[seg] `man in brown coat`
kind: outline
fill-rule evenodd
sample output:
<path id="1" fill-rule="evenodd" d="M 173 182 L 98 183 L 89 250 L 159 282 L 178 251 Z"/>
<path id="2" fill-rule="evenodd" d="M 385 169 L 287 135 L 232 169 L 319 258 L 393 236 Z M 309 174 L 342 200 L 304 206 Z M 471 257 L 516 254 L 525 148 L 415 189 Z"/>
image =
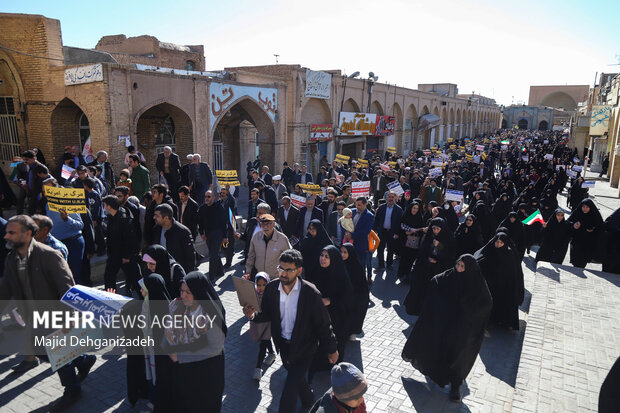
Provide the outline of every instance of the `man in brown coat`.
<path id="1" fill-rule="evenodd" d="M 26 333 L 32 334 L 32 310 L 45 310 L 36 306 L 41 300 L 59 302 L 64 293 L 74 285 L 74 280 L 67 263 L 59 252 L 35 240 L 34 236 L 38 228 L 33 219 L 26 215 L 18 215 L 11 218 L 7 224 L 5 237 L 7 248 L 11 250 L 8 254 L 5 262 L 4 275 L 0 280 L 0 301 L 14 299 L 19 303 L 20 314 L 24 317 L 27 326 Z M 74 404 L 78 399 L 81 393 L 80 382 L 85 379 L 96 360 L 96 355 L 82 355 L 57 370 L 61 383 L 65 388 L 62 398 L 52 406 L 52 411 L 61 411 Z M 17 372 L 24 372 L 39 365 L 37 358 L 31 355 L 13 369 Z M 40 348 L 34 350 L 40 358 L 46 358 L 44 349 Z"/>
<path id="2" fill-rule="evenodd" d="M 275 228 L 275 218 L 269 214 L 265 214 L 260 217 L 259 223 L 262 231 L 256 232 L 252 237 L 246 263 L 246 271 L 245 278 L 252 278 L 258 272 L 266 272 L 269 276 L 271 281 L 278 278 L 277 266 L 278 266 L 281 253 L 291 248 L 289 241 L 287 236 Z"/>

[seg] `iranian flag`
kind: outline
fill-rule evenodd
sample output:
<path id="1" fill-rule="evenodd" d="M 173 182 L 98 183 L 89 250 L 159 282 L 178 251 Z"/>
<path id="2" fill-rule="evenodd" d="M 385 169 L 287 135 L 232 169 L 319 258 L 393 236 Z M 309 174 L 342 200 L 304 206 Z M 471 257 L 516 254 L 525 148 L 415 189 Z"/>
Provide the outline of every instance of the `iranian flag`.
<path id="1" fill-rule="evenodd" d="M 544 225 L 544 220 L 540 211 L 538 210 L 537 210 L 524 220 L 521 222 L 526 225 L 531 225 L 535 223 L 535 222 L 539 222 Z"/>

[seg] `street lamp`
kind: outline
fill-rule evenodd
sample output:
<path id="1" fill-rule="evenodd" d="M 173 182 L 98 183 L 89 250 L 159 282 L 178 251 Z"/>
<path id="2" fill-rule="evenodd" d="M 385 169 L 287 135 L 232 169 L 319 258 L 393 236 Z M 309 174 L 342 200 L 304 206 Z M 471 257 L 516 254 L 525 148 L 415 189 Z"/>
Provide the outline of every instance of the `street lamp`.
<path id="1" fill-rule="evenodd" d="M 369 72 L 368 82 L 369 84 L 368 91 L 369 95 L 367 107 L 367 113 L 370 113 L 371 102 L 372 98 L 372 88 L 375 82 L 377 81 L 379 77 L 374 74 L 374 72 Z"/>

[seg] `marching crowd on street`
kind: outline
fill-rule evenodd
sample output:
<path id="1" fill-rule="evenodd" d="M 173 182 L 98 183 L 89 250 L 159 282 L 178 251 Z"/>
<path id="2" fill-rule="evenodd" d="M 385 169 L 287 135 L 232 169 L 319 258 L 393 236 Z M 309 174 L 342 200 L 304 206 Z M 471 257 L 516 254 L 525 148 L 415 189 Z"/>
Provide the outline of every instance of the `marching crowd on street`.
<path id="1" fill-rule="evenodd" d="M 258 159 L 247 166 L 248 210 L 238 211 L 240 188 L 220 184 L 216 172 L 197 154 L 188 154 L 184 162 L 167 146 L 155 161 L 157 171 L 148 171 L 145 156 L 130 145 L 123 165 L 111 165 L 104 150 L 87 163 L 78 147 L 66 147 L 52 166 L 37 148 L 25 151 L 9 179 L 20 186 L 23 196 L 15 196 L 4 175 L 0 174 L 3 207 L 15 205 L 16 215 L 0 221 L 0 269 L 0 300 L 58 300 L 75 284 L 91 286 L 91 258 L 107 255 L 103 288 L 132 298 L 121 311 L 156 314 L 216 315 L 222 322 L 209 329 L 125 331 L 130 334 L 155 336 L 155 347 L 127 353 L 127 397 L 132 406 L 140 398 L 148 399 L 152 411 L 220 411 L 224 389 L 226 313 L 214 285 L 233 264 L 234 251 L 243 250 L 243 278 L 254 282 L 260 309 L 247 304 L 242 310 L 250 322 L 250 338 L 257 343 L 256 369 L 247 373 L 260 382 L 263 365 L 272 365 L 278 353 L 288 374 L 279 401 L 279 412 L 295 412 L 299 403 L 308 412 L 365 412 L 364 393 L 372 384 L 356 366 L 343 360 L 349 342 L 361 339 L 376 270 L 393 269 L 398 283 L 410 285 L 404 304 L 407 313 L 418 317 L 402 352 L 402 358 L 441 386 L 450 385 L 450 400 L 460 402 L 462 385 L 477 358 L 488 326 L 519 330 L 519 307 L 524 299 L 523 257 L 537 246 L 536 260 L 562 264 L 568 252 L 571 265 L 581 268 L 592 262 L 602 263 L 604 271 L 620 274 L 620 208 L 604 221 L 583 180 L 587 161 L 567 146 L 567 137 L 557 132 L 499 130 L 493 134 L 455 140 L 407 154 L 388 152 L 357 159 L 339 156 L 331 162 L 324 156 L 315 176 L 302 164 L 284 162 L 279 175 Z M 79 402 L 80 384 L 87 376 L 97 356 L 84 354 L 57 370 L 65 394 L 51 409 L 59 412 Z M 44 187 L 84 188 L 86 212 L 77 214 L 49 207 Z M 332 388 L 316 398 L 310 386 L 316 373 L 330 369 Z M 35 349 L 13 368 L 19 374 L 45 361 L 45 353 Z M 199 236 L 208 247 L 208 273 L 197 270 L 204 257 L 194 249 Z M 566 190 L 568 205 L 560 207 L 557 196 Z M 247 220 L 243 229 L 236 224 L 238 214 Z M 124 288 L 117 287 L 120 269 L 124 275 Z M 29 325 L 28 309 L 18 309 Z"/>

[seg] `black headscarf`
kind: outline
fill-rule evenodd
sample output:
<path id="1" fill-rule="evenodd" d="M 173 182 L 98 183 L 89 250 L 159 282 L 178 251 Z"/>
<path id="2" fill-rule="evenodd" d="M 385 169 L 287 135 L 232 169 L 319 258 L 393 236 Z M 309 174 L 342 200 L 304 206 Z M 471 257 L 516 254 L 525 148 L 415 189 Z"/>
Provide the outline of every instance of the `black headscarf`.
<path id="1" fill-rule="evenodd" d="M 580 230 L 593 229 L 598 229 L 603 225 L 603 221 L 602 217 L 598 208 L 590 198 L 587 198 L 582 200 L 578 206 L 571 214 L 568 221 L 574 223 L 579 221 L 581 224 Z M 591 209 L 587 214 L 582 211 L 582 205 L 586 205 Z"/>
<path id="2" fill-rule="evenodd" d="M 348 255 L 347 260 L 343 260 L 352 284 L 355 293 L 364 293 L 368 294 L 368 285 L 365 274 L 364 268 L 359 261 L 354 245 L 350 243 L 346 243 L 341 246 L 347 249 Z"/>
<path id="3" fill-rule="evenodd" d="M 148 255 L 156 261 L 156 267 L 155 272 L 161 275 L 165 282 L 168 291 L 173 298 L 178 297 L 179 293 L 180 283 L 185 275 L 185 272 L 182 266 L 175 261 L 175 260 L 164 247 L 158 244 L 154 244 L 147 248 L 144 253 Z"/>
<path id="4" fill-rule="evenodd" d="M 204 303 L 209 302 L 217 309 L 221 312 L 222 321 L 221 323 L 224 334 L 228 333 L 225 321 L 225 309 L 220 299 L 211 282 L 206 275 L 199 271 L 192 271 L 184 277 L 183 281 L 187 286 L 196 300 Z M 208 308 L 203 308 L 203 310 L 208 311 Z"/>
<path id="5" fill-rule="evenodd" d="M 483 240 L 479 223 L 475 215 L 469 214 L 466 219 L 466 220 L 470 218 L 473 220 L 472 224 L 469 228 L 465 221 L 461 223 L 455 232 L 455 243 L 457 255 L 468 254 L 472 254 L 480 248 L 483 244 Z"/>
<path id="6" fill-rule="evenodd" d="M 311 236 L 309 231 L 300 242 L 298 247 L 304 258 L 304 271 L 306 277 L 311 274 L 315 268 L 319 266 L 319 255 L 325 246 L 334 245 L 320 220 L 314 219 L 309 223 L 308 228 L 311 226 L 315 228 L 317 233 L 315 237 Z"/>
<path id="7" fill-rule="evenodd" d="M 459 219 L 450 201 L 445 201 L 443 206 L 440 211 L 440 217 L 444 218 L 451 232 L 454 232 L 457 228 L 459 224 Z M 448 207 L 446 210 L 446 204 Z"/>
<path id="8" fill-rule="evenodd" d="M 510 212 L 506 218 L 498 226 L 508 229 L 511 238 L 512 238 L 522 260 L 526 248 L 526 244 L 525 229 L 524 225 L 519 218 L 517 212 Z M 516 218 L 513 224 L 510 219 L 512 217 Z"/>
<path id="9" fill-rule="evenodd" d="M 401 219 L 401 223 L 408 227 L 417 229 L 425 227 L 424 226 L 423 213 L 424 215 L 422 200 L 417 199 L 412 201 L 412 202 L 404 212 Z M 412 205 L 418 205 L 418 211 L 415 215 L 411 213 Z"/>

